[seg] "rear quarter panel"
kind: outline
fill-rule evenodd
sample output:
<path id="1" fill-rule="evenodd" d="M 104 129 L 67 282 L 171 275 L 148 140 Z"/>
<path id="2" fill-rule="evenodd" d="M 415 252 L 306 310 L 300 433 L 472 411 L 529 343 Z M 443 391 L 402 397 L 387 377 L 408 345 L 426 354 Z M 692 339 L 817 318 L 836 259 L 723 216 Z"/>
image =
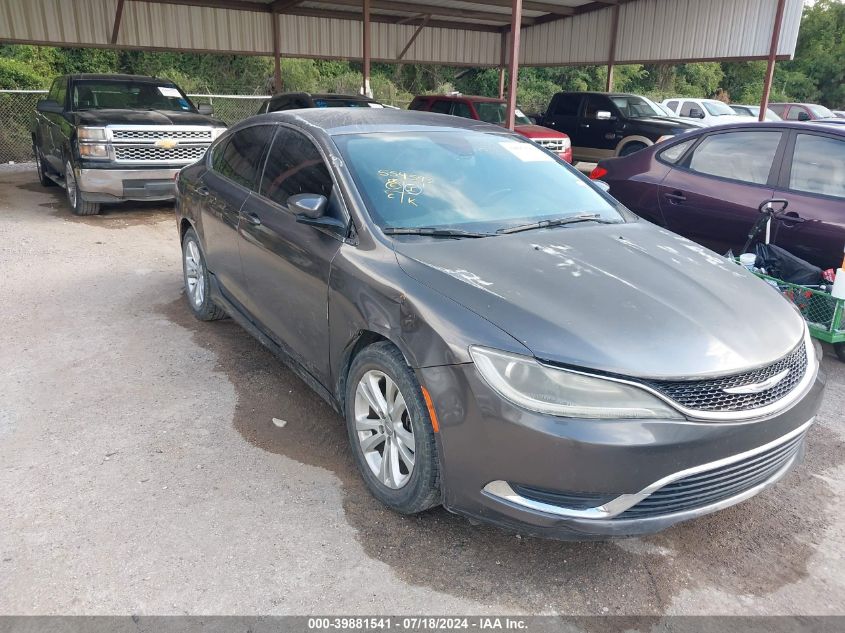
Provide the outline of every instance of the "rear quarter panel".
<path id="1" fill-rule="evenodd" d="M 654 158 L 654 150 L 646 149 L 627 157 L 602 160 L 598 165 L 607 169 L 608 173 L 602 179 L 610 185 L 610 194 L 642 218 L 661 226 L 667 225 L 660 208 L 658 193 L 660 184 L 671 169 Z"/>

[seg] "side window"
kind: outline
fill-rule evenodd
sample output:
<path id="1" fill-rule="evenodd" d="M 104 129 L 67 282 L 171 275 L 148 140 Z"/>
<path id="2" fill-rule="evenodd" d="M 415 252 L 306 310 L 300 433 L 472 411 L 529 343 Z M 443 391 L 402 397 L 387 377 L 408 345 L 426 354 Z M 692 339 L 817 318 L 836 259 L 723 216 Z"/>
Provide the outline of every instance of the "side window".
<path id="1" fill-rule="evenodd" d="M 279 99 L 274 99 L 270 101 L 268 107 L 267 112 L 274 112 L 283 110 L 287 108 L 289 99 L 285 98 Z"/>
<path id="2" fill-rule="evenodd" d="M 782 104 L 770 104 L 768 108 L 783 119 L 785 111 L 786 110 L 786 106 Z"/>
<path id="3" fill-rule="evenodd" d="M 58 83 L 56 96 L 56 100 L 63 108 L 66 104 L 67 90 L 67 79 L 59 79 Z"/>
<path id="4" fill-rule="evenodd" d="M 435 100 L 430 109 L 430 112 L 448 114 L 451 112 L 452 102 L 443 100 Z"/>
<path id="5" fill-rule="evenodd" d="M 581 100 L 581 96 L 572 94 L 564 94 L 555 99 L 554 106 L 552 114 L 556 116 L 561 116 L 574 117 L 578 116 L 578 111 Z"/>
<path id="6" fill-rule="evenodd" d="M 790 175 L 789 186 L 791 190 L 845 198 L 845 141 L 828 137 L 805 134 L 797 134 Z"/>
<path id="7" fill-rule="evenodd" d="M 703 109 L 698 103 L 691 101 L 685 101 L 682 105 L 680 110 L 679 115 L 683 117 L 691 117 L 691 113 L 693 109 L 697 109 L 703 113 Z"/>
<path id="8" fill-rule="evenodd" d="M 294 130 L 282 127 L 278 130 L 269 153 L 260 188 L 260 194 L 279 204 L 284 206 L 290 196 L 302 193 L 320 194 L 331 200 L 333 182 L 328 168 L 318 150 L 309 138 Z"/>
<path id="9" fill-rule="evenodd" d="M 230 135 L 225 144 L 216 148 L 212 157 L 212 169 L 221 175 L 245 187 L 254 189 L 267 140 L 272 134 L 273 126 L 267 125 L 257 125 L 240 130 Z"/>
<path id="10" fill-rule="evenodd" d="M 461 117 L 466 118 L 473 118 L 470 108 L 466 103 L 462 102 L 456 102 L 452 105 L 454 106 L 451 112 L 452 115 Z"/>
<path id="11" fill-rule="evenodd" d="M 788 120 L 807 120 L 809 117 L 809 115 L 803 107 L 799 106 L 790 106 L 786 118 Z"/>
<path id="12" fill-rule="evenodd" d="M 764 184 L 768 181 L 770 171 L 781 137 L 781 132 L 755 131 L 738 131 L 708 135 L 695 149 L 689 162 L 689 169 L 704 174 L 711 175 L 749 183 Z"/>
<path id="13" fill-rule="evenodd" d="M 427 110 L 427 100 L 423 99 L 414 99 L 410 105 L 409 110 L 423 111 Z"/>
<path id="14" fill-rule="evenodd" d="M 694 138 L 683 142 L 678 143 L 660 152 L 658 156 L 660 159 L 668 163 L 673 164 L 677 163 L 688 149 L 694 143 L 696 139 Z"/>
<path id="15" fill-rule="evenodd" d="M 55 79 L 50 88 L 48 94 L 46 98 L 50 100 L 57 100 L 58 88 L 61 78 Z"/>
<path id="16" fill-rule="evenodd" d="M 666 106 L 671 110 L 674 112 L 677 112 L 678 102 L 677 100 L 675 100 L 667 102 Z"/>
<path id="17" fill-rule="evenodd" d="M 595 119 L 597 111 L 604 111 L 614 113 L 616 110 L 609 98 L 599 95 L 589 95 L 587 98 L 584 110 L 584 117 L 590 119 Z"/>

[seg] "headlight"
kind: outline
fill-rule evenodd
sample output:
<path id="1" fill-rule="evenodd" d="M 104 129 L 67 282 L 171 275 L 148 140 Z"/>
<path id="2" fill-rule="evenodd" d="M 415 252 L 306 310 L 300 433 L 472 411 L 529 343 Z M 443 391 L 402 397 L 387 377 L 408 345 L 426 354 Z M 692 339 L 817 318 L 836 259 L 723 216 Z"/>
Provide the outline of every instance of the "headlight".
<path id="1" fill-rule="evenodd" d="M 106 132 L 104 128 L 88 127 L 80 127 L 77 132 L 78 140 L 83 141 L 106 141 Z"/>
<path id="2" fill-rule="evenodd" d="M 470 350 L 473 361 L 486 382 L 503 397 L 515 404 L 536 412 L 565 417 L 626 419 L 638 418 L 684 419 L 681 414 L 658 398 L 640 388 L 611 380 L 544 366 L 532 358 L 474 346 Z"/>
<path id="3" fill-rule="evenodd" d="M 215 140 L 220 136 L 226 131 L 226 128 L 220 127 L 214 127 L 216 128 L 211 128 L 211 141 Z"/>
<path id="4" fill-rule="evenodd" d="M 90 158 L 109 158 L 108 146 L 105 144 L 81 143 L 79 145 L 79 153 L 81 157 Z"/>
<path id="5" fill-rule="evenodd" d="M 567 138 L 562 139 L 562 144 L 561 146 L 564 151 L 570 149 L 571 147 L 571 140 L 569 137 L 565 137 Z"/>

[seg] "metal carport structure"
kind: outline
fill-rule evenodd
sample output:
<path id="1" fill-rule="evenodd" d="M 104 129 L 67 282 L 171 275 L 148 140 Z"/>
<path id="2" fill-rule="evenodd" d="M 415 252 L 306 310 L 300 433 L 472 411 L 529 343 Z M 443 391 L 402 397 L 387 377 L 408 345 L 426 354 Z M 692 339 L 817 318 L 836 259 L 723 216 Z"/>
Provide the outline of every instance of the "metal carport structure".
<path id="1" fill-rule="evenodd" d="M 477 0 L 4 0 L 0 1 L 0 42 L 68 46 L 267 55 L 275 58 L 275 86 L 281 86 L 279 57 L 296 57 L 359 60 L 363 63 L 363 90 L 368 93 L 370 61 L 442 64 L 500 68 L 500 92 L 504 92 L 505 67 L 509 68 L 508 100 L 512 118 L 518 66 L 608 65 L 608 91 L 612 88 L 614 64 L 768 59 L 768 66 L 761 118 L 765 113 L 775 60 L 789 58 L 794 54 L 804 0 Z"/>

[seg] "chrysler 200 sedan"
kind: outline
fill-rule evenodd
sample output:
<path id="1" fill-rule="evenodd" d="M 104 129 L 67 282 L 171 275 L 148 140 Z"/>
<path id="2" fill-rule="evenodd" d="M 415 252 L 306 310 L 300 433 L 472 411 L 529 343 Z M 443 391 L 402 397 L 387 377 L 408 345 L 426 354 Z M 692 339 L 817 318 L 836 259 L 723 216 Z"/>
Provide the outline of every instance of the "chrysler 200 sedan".
<path id="1" fill-rule="evenodd" d="M 372 495 L 399 513 L 415 513 L 440 504 L 452 511 L 529 533 L 571 540 L 645 534 L 744 501 L 784 476 L 803 456 L 805 435 L 816 414 L 823 388 L 818 361 L 802 319 L 777 293 L 740 267 L 679 236 L 645 222 L 548 151 L 497 126 L 437 114 L 383 110 L 302 110 L 256 116 L 234 127 L 214 143 L 204 159 L 179 173 L 177 210 L 188 304 L 197 318 L 208 321 L 229 315 L 281 357 L 344 417 L 357 466 Z"/>

